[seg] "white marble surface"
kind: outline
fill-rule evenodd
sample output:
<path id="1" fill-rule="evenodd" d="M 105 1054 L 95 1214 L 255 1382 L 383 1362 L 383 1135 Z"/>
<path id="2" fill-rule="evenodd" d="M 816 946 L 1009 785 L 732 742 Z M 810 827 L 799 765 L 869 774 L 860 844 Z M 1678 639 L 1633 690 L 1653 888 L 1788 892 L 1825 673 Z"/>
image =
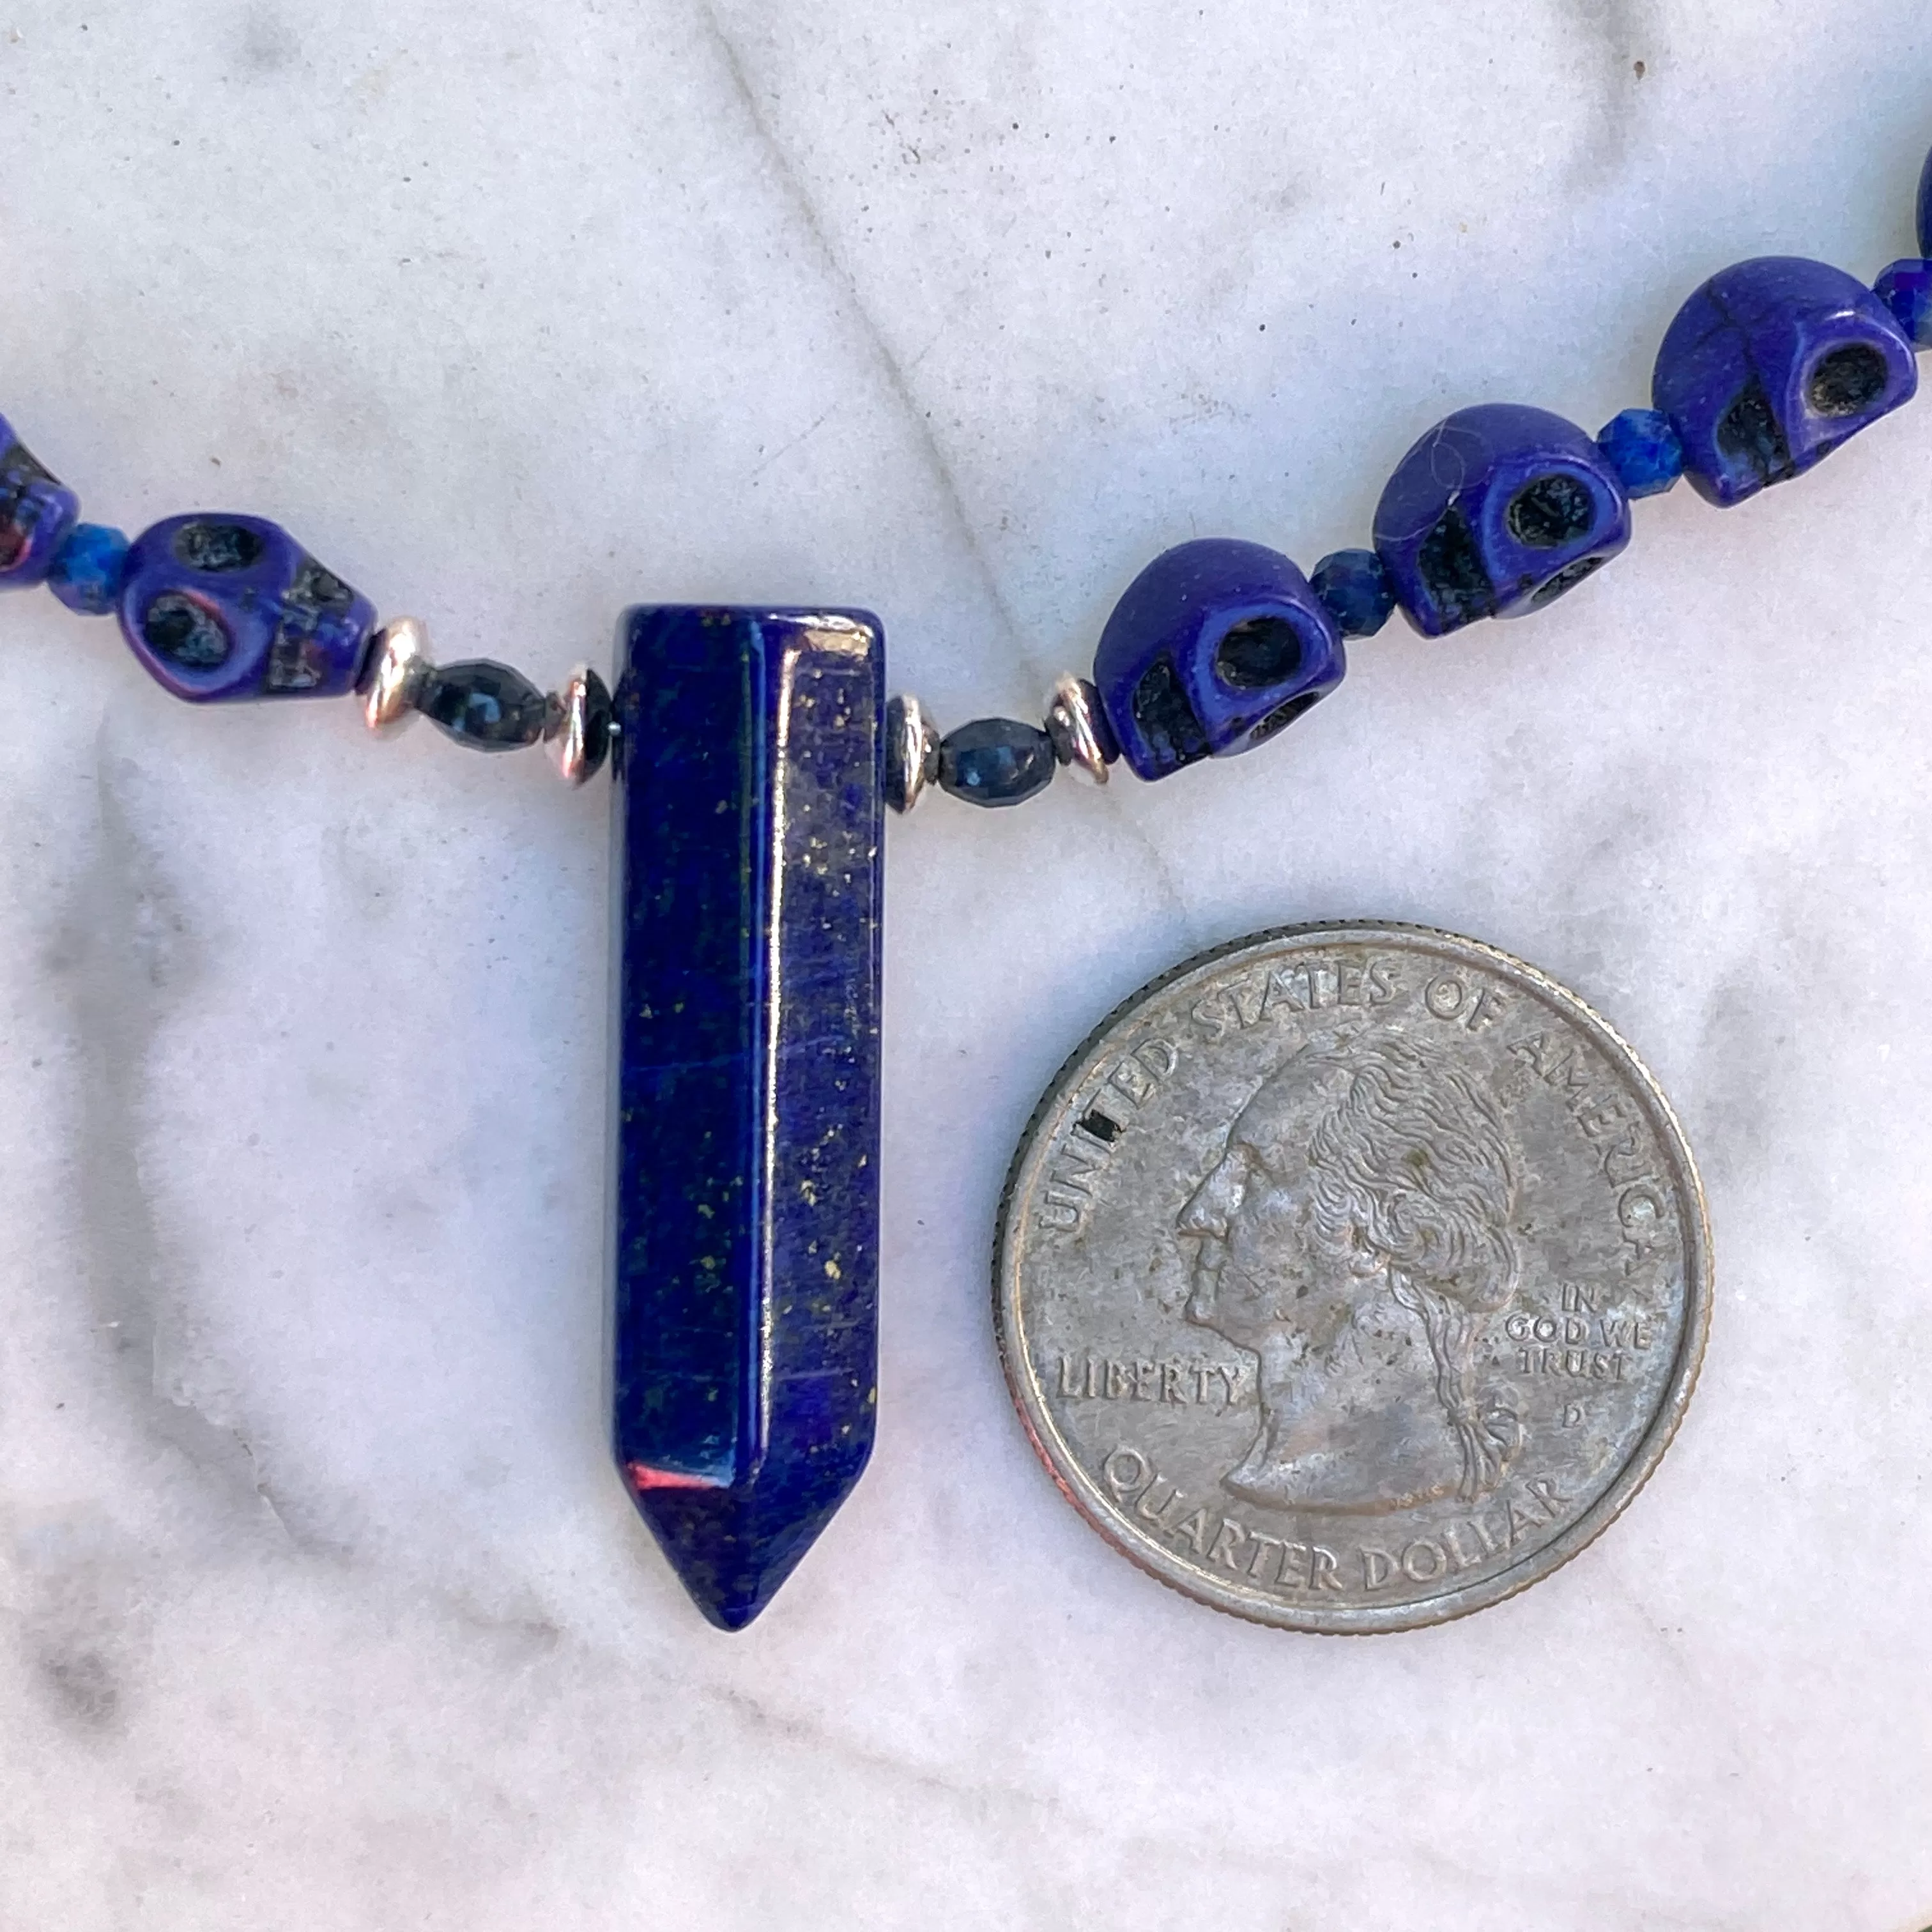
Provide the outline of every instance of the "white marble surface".
<path id="1" fill-rule="evenodd" d="M 1346 694 L 1256 758 L 994 818 L 938 802 L 892 832 L 884 1406 L 874 1470 L 770 1613 L 731 1640 L 692 1612 L 607 1468 L 599 1406 L 604 821 L 540 764 L 466 758 L 428 734 L 379 747 L 344 710 L 178 707 L 95 625 L 34 597 L 6 604 L 0 692 L 0 1924 L 7 1931 L 917 1927 L 1297 1932 L 1912 1932 L 1932 1916 L 1932 1576 L 1928 735 L 1932 408 L 1922 401 L 1796 485 L 1724 517 L 1683 492 L 1642 508 L 1632 555 L 1545 618 L 1427 646 L 1397 626 L 1358 652 Z M 1910 188 L 1932 131 L 1932 24 L 1884 0 L 1339 0 L 1330 5 L 640 0 L 13 0 L 0 14 L 0 408 L 106 519 L 227 506 L 278 515 L 390 610 L 424 613 L 446 652 L 497 652 L 556 676 L 637 597 L 858 601 L 886 616 L 898 682 L 950 718 L 1034 706 L 1148 555 L 1189 534 L 1244 534 L 1312 558 L 1364 532 L 1381 481 L 1412 436 L 1459 403 L 1520 398 L 1595 423 L 1644 395 L 1650 351 L 1679 296 L 1727 259 L 1815 252 L 1868 274 L 1909 248 Z M 1587 1557 L 1516 1602 L 1438 1632 L 1354 1644 L 1250 1629 L 1174 1598 L 1112 1556 L 1056 1497 L 1012 1421 L 989 1342 L 985 1251 L 1011 1141 L 1058 1059 L 1117 998 L 1190 950 L 1274 922 L 1352 913 L 1447 924 L 1536 960 L 1612 1015 L 1673 1093 L 1706 1167 L 1721 1288 L 1706 1381 L 1678 1444 L 1629 1516 Z"/>

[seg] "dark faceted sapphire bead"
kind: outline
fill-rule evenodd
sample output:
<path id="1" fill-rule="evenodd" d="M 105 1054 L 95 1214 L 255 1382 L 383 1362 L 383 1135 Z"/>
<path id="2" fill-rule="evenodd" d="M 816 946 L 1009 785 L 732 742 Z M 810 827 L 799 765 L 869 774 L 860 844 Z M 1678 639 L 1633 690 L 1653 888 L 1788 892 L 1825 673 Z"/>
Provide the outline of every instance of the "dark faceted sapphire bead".
<path id="1" fill-rule="evenodd" d="M 951 795 L 982 806 L 998 807 L 1017 805 L 1040 794 L 1052 782 L 1058 765 L 1052 740 L 1045 730 L 1010 718 L 973 721 L 946 736 L 940 745 L 938 780 L 940 788 Z"/>
<path id="2" fill-rule="evenodd" d="M 1884 302 L 1916 350 L 1932 347 L 1932 262 L 1920 260 L 1904 260 L 1889 266 L 1875 281 L 1874 292 Z"/>
<path id="3" fill-rule="evenodd" d="M 1689 298 L 1667 331 L 1654 366 L 1653 401 L 1672 421 L 1683 443 L 1690 483 L 1708 501 L 1726 508 L 1809 470 L 1855 434 L 1911 398 L 1918 381 L 1914 348 L 1886 302 L 1848 274 L 1826 265 L 1796 258 L 1754 259 L 1720 272 Z"/>
<path id="4" fill-rule="evenodd" d="M 1682 443 L 1669 418 L 1653 410 L 1632 409 L 1621 412 L 1598 434 L 1598 445 L 1617 472 L 1629 497 L 1643 498 L 1669 491 L 1681 478 L 1685 469 Z"/>
<path id="5" fill-rule="evenodd" d="M 1204 757 L 1235 755 L 1267 741 L 1338 686 L 1346 671 L 1346 654 L 1334 616 L 1291 560 L 1260 545 L 1232 539 L 1202 539 L 1178 546 L 1159 556 L 1131 584 L 1109 618 L 1096 652 L 1093 680 L 1126 763 L 1142 779 L 1156 780 Z"/>
<path id="6" fill-rule="evenodd" d="M 81 523 L 71 530 L 55 557 L 46 581 L 55 597 L 66 607 L 82 614 L 104 615 L 113 610 L 127 575 L 130 546 L 122 531 L 107 526 Z"/>
<path id="7" fill-rule="evenodd" d="M 1424 636 L 1440 636 L 1484 617 L 1517 616 L 1546 607 L 1624 550 L 1630 535 L 1628 495 L 1612 462 L 1582 430 L 1551 412 L 1500 404 L 1461 410 L 1436 427 L 1408 452 L 1384 490 L 1375 518 L 1375 542 L 1411 624 Z"/>
<path id="8" fill-rule="evenodd" d="M 511 750 L 533 744 L 542 740 L 547 717 L 544 694 L 515 669 L 492 660 L 458 662 L 432 670 L 416 708 L 455 742 L 486 752 Z"/>
<path id="9" fill-rule="evenodd" d="M 616 1459 L 638 1507 L 704 1615 L 725 1629 L 740 1628 L 764 1607 L 858 1480 L 874 1437 L 876 1371 L 884 670 L 879 625 L 865 613 L 643 607 L 627 612 L 621 628 L 615 823 L 619 891 L 614 1435 Z"/>
<path id="10" fill-rule="evenodd" d="M 269 520 L 237 514 L 208 513 L 173 518 L 153 526 L 135 541 L 128 556 L 117 611 L 124 637 L 152 675 L 175 695 L 196 703 L 347 694 L 352 689 L 376 617 L 373 606 Z"/>
<path id="11" fill-rule="evenodd" d="M 1351 549 L 1332 554 L 1319 561 L 1309 580 L 1330 611 L 1344 637 L 1372 637 L 1384 627 L 1396 606 L 1395 588 L 1378 556 L 1373 550 Z"/>
<path id="12" fill-rule="evenodd" d="M 1932 258 L 1932 153 L 1929 153 L 1921 176 L 1917 206 L 1917 230 L 1922 256 Z"/>
<path id="13" fill-rule="evenodd" d="M 0 588 L 28 588 L 44 582 L 63 542 L 78 519 L 79 500 L 34 458 L 4 419 L 0 418 Z"/>

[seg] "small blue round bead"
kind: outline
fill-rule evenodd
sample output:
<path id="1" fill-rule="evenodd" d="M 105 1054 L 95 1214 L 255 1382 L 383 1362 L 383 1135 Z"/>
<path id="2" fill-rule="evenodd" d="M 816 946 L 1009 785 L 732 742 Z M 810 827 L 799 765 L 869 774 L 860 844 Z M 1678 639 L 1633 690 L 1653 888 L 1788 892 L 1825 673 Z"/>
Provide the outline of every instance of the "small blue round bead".
<path id="1" fill-rule="evenodd" d="M 1932 258 L 1932 153 L 1929 153 L 1922 176 L 1918 193 L 1917 216 L 1918 233 L 1922 256 Z"/>
<path id="2" fill-rule="evenodd" d="M 82 614 L 106 615 L 113 610 L 126 578 L 130 542 L 122 531 L 108 526 L 84 524 L 75 526 L 56 555 L 46 580 L 54 596 L 66 607 Z"/>
<path id="3" fill-rule="evenodd" d="M 1344 550 L 1322 558 L 1311 574 L 1310 582 L 1346 637 L 1373 636 L 1387 624 L 1396 605 L 1395 585 L 1376 552 L 1368 550 Z"/>
<path id="4" fill-rule="evenodd" d="M 1874 291 L 1887 304 L 1916 349 L 1932 348 L 1932 261 L 1907 259 L 1895 263 L 1884 271 L 1874 284 Z"/>
<path id="5" fill-rule="evenodd" d="M 1618 473 L 1630 497 L 1640 498 L 1667 492 L 1681 479 L 1685 468 L 1685 454 L 1679 435 L 1667 416 L 1654 410 L 1631 409 L 1622 412 L 1605 427 L 1598 438 L 1598 445 Z"/>

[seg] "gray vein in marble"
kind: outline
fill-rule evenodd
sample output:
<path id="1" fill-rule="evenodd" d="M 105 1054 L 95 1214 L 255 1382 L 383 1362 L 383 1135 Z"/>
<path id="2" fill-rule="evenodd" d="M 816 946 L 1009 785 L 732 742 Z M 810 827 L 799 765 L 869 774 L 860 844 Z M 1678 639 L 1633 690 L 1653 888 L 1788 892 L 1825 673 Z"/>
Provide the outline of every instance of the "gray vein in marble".
<path id="1" fill-rule="evenodd" d="M 712 1685 L 705 1692 L 755 1734 L 783 1742 L 812 1756 L 829 1749 L 856 1771 L 883 1780 L 896 1790 L 919 1790 L 1006 1834 L 1050 1822 L 1102 1842 L 1118 1830 L 1095 1806 L 1076 1806 L 1049 1791 L 979 1777 L 946 1775 L 904 1756 L 869 1749 L 830 1726 L 773 1711 L 760 1701 L 728 1685 Z M 1207 1837 L 1140 1829 L 1130 1834 L 1132 1856 L 1184 1870 L 1204 1854 L 1227 1868 L 1286 1880 L 1300 1876 L 1304 1866 L 1294 1852 L 1259 1848 L 1234 1831 Z"/>
<path id="2" fill-rule="evenodd" d="M 276 8 L 260 0 L 248 7 L 244 16 L 241 58 L 244 73 L 265 76 L 277 74 L 296 62 L 300 56 L 300 41 L 294 26 Z"/>
<path id="3" fill-rule="evenodd" d="M 964 547 L 1002 630 L 999 641 L 1016 656 L 1036 682 L 1043 685 L 1050 676 L 1023 640 L 1024 628 L 1009 602 L 968 507 L 953 467 L 912 384 L 910 368 L 903 362 L 861 291 L 857 276 L 831 236 L 811 189 L 766 113 L 738 50 L 710 0 L 698 0 L 698 11 L 727 74 L 734 95 L 800 222 L 810 245 L 860 331 L 896 413 L 910 435 L 947 520 Z M 830 410 L 788 446 L 795 448 L 823 424 Z"/>
<path id="4" fill-rule="evenodd" d="M 1628 152 L 1642 88 L 1648 80 L 1648 62 L 1642 76 L 1635 70 L 1651 32 L 1650 0 L 1557 0 L 1561 16 L 1576 29 L 1583 42 L 1584 84 L 1591 103 L 1586 132 L 1570 166 L 1572 185 L 1584 192 L 1616 172 Z"/>
<path id="5" fill-rule="evenodd" d="M 82 1071 L 79 1142 L 74 1151 L 76 1217 L 98 1336 L 128 1396 L 138 1427 L 177 1451 L 219 1492 L 272 1510 L 246 1436 L 205 1415 L 186 1385 L 164 1386 L 160 1358 L 168 1324 L 179 1321 L 178 1270 L 162 1238 L 148 1181 L 148 1070 L 155 1040 L 197 979 L 198 945 L 156 854 L 137 832 L 124 790 L 128 770 L 104 726 L 94 742 L 97 829 L 92 862 L 75 881 L 66 918 L 46 955 L 46 972 L 68 1001 Z"/>
<path id="6" fill-rule="evenodd" d="M 85 1511 L 59 1523 L 14 1529 L 12 1557 L 24 1595 L 18 1614 L 22 1641 L 46 1702 L 62 1726 L 91 1750 L 106 1745 L 124 1732 L 146 1621 L 142 1607 L 153 1580 L 152 1565 L 130 1539 L 98 1511 Z"/>

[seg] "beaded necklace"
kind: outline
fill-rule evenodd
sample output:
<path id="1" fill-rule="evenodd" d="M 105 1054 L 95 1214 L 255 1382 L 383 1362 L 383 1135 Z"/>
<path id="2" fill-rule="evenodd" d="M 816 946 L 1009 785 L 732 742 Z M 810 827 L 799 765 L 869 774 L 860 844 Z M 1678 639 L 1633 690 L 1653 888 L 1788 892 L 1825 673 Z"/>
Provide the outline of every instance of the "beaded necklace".
<path id="1" fill-rule="evenodd" d="M 1659 349 L 1650 407 L 1622 412 L 1595 436 L 1544 409 L 1494 404 L 1456 412 L 1414 443 L 1383 490 L 1370 546 L 1326 556 L 1310 572 L 1255 542 L 1197 539 L 1159 556 L 1133 581 L 1102 629 L 1090 675 L 1057 680 L 1041 724 L 982 718 L 942 733 L 916 697 L 886 694 L 882 626 L 862 610 L 639 606 L 621 620 L 615 687 L 587 664 L 549 694 L 498 662 L 434 662 L 420 620 L 392 620 L 269 520 L 208 512 L 166 518 L 136 538 L 80 519 L 79 500 L 0 422 L 0 585 L 46 587 L 73 611 L 114 616 L 136 658 L 172 694 L 191 703 L 352 696 L 377 734 L 425 717 L 454 743 L 491 754 L 544 743 L 572 785 L 614 770 L 619 915 L 613 1192 L 615 1455 L 638 1508 L 706 1617 L 740 1628 L 765 1605 L 856 1483 L 872 1448 L 875 1398 L 883 814 L 909 813 L 932 788 L 982 808 L 1021 806 L 1065 770 L 1102 785 L 1120 764 L 1148 782 L 1268 745 L 1343 682 L 1348 641 L 1374 636 L 1397 610 L 1425 637 L 1544 610 L 1618 556 L 1631 540 L 1632 503 L 1686 479 L 1712 505 L 1729 508 L 1803 473 L 1916 392 L 1916 352 L 1932 344 L 1932 260 L 1898 262 L 1870 285 L 1824 263 L 1767 257 L 1724 269 L 1684 302 Z M 1918 244 L 1932 258 L 1932 159 L 1918 190 Z"/>

